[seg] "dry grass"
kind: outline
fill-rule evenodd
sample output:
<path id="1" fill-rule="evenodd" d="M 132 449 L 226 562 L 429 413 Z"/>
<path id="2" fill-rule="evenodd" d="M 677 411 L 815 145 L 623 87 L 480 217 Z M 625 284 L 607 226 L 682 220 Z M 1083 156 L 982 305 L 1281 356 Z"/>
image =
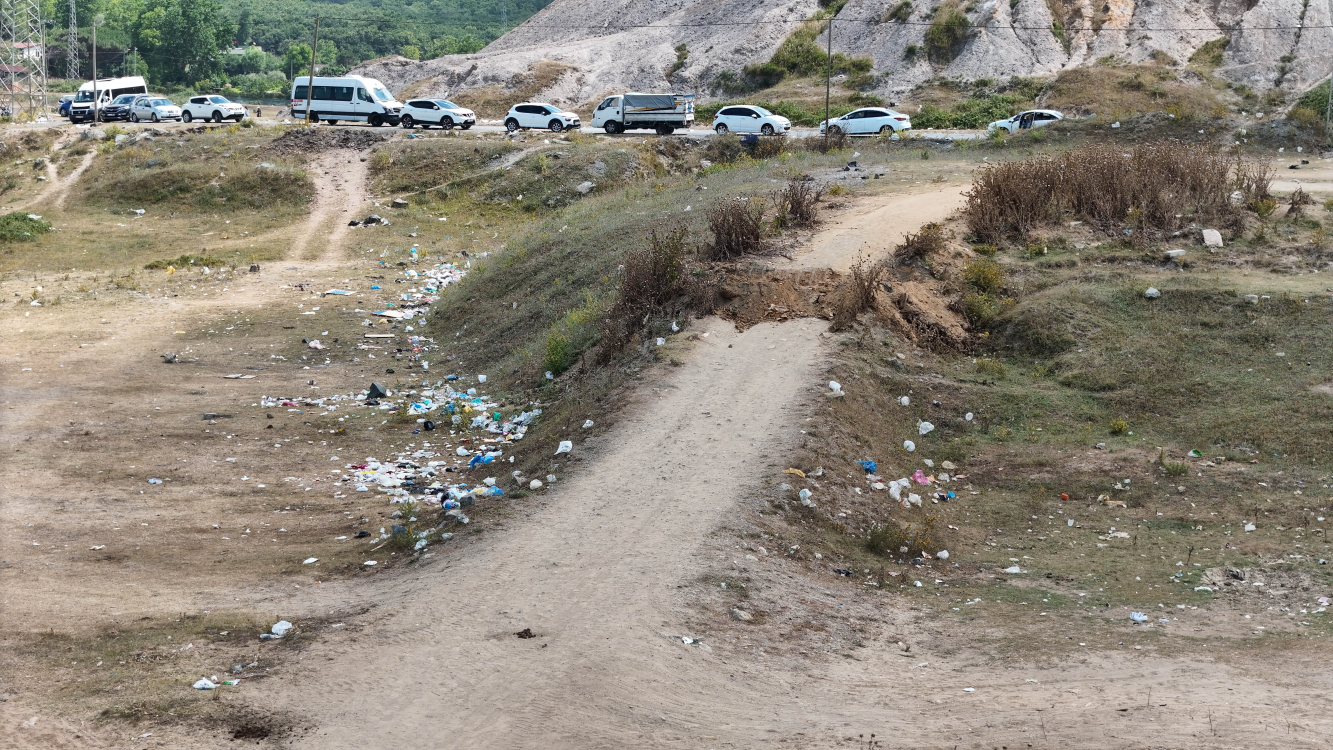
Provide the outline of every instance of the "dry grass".
<path id="1" fill-rule="evenodd" d="M 1061 154 L 993 165 L 978 172 L 964 212 L 970 233 L 983 243 L 1025 238 L 1035 229 L 1073 216 L 1108 234 L 1116 235 L 1129 228 L 1136 243 L 1149 241 L 1195 221 L 1234 221 L 1236 214 L 1228 199 L 1232 190 L 1231 165 L 1227 157 L 1213 148 L 1163 141 L 1136 146 L 1131 150 L 1112 145 L 1092 145 Z"/>
<path id="2" fill-rule="evenodd" d="M 615 300 L 604 315 L 600 326 L 601 346 L 599 357 L 603 362 L 608 361 L 629 344 L 648 324 L 654 315 L 686 310 L 710 306 L 708 285 L 702 282 L 703 272 L 695 273 L 687 240 L 688 228 L 678 225 L 650 232 L 648 246 L 630 252 L 625 258 L 618 291 Z"/>
<path id="3" fill-rule="evenodd" d="M 813 226 L 817 221 L 818 205 L 825 188 L 808 178 L 795 178 L 789 181 L 785 189 L 774 193 L 771 199 L 776 213 L 775 224 L 780 228 Z"/>
<path id="4" fill-rule="evenodd" d="M 1085 66 L 1062 72 L 1047 88 L 1042 105 L 1069 114 L 1094 114 L 1114 118 L 1126 117 L 1136 113 L 1155 111 L 1171 112 L 1178 117 L 1220 116 L 1225 114 L 1225 107 L 1214 91 L 1208 87 L 1183 81 L 1181 72 L 1168 66 L 1147 65 Z"/>
<path id="5" fill-rule="evenodd" d="M 899 264 L 918 263 L 925 260 L 932 254 L 940 253 L 945 250 L 948 238 L 941 224 L 932 222 L 925 225 L 915 234 L 910 233 L 906 234 L 902 243 L 894 249 L 894 258 Z"/>
<path id="6" fill-rule="evenodd" d="M 479 117 L 497 118 L 506 114 L 513 103 L 534 99 L 556 84 L 562 76 L 575 70 L 573 66 L 549 60 L 543 60 L 531 64 L 526 72 L 513 76 L 507 87 L 493 86 L 470 89 L 456 95 L 454 101 L 475 111 Z"/>
<path id="7" fill-rule="evenodd" d="M 860 314 L 874 308 L 876 294 L 887 269 L 884 263 L 872 261 L 869 257 L 862 254 L 850 268 L 850 279 L 842 285 L 834 301 L 834 314 L 831 324 L 831 329 L 837 331 L 849 329 Z"/>

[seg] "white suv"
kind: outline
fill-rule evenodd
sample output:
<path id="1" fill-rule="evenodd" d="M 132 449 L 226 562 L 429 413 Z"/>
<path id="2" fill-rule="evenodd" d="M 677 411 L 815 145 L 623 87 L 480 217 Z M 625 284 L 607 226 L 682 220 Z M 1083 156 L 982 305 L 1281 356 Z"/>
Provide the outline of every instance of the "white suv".
<path id="1" fill-rule="evenodd" d="M 143 120 L 149 120 L 155 123 L 164 120 L 180 120 L 182 116 L 182 110 L 165 97 L 146 95 L 137 98 L 130 106 L 129 118 L 131 122 L 139 122 Z"/>
<path id="2" fill-rule="evenodd" d="M 221 122 L 225 119 L 231 119 L 239 122 L 247 116 L 247 111 L 245 107 L 239 104 L 231 102 L 224 97 L 217 95 L 192 96 L 183 107 L 181 117 L 184 122 L 190 122 L 194 119 L 210 120 L 214 122 Z"/>
<path id="3" fill-rule="evenodd" d="M 443 99 L 407 101 L 400 114 L 400 122 L 403 128 L 411 128 L 418 124 L 425 128 L 435 124 L 447 130 L 459 125 L 463 130 L 469 129 L 476 121 L 475 112 Z"/>
<path id="4" fill-rule="evenodd" d="M 505 118 L 505 127 L 511 133 L 521 128 L 526 129 L 532 128 L 549 129 L 553 132 L 560 132 L 567 129 L 577 130 L 581 127 L 580 116 L 576 113 L 562 110 L 551 104 L 529 102 L 513 106 Z"/>

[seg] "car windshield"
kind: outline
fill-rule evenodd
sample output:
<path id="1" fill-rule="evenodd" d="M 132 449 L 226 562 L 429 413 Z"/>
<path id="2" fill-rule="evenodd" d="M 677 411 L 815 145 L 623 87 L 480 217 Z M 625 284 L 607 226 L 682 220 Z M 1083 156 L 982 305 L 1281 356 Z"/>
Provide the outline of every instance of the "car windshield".
<path id="1" fill-rule="evenodd" d="M 755 106 L 750 107 L 762 117 L 772 116 L 771 112 L 761 107 Z"/>
<path id="2" fill-rule="evenodd" d="M 225 104 L 230 102 L 226 98 L 219 96 L 210 96 L 209 99 L 210 102 L 216 104 Z"/>
<path id="3" fill-rule="evenodd" d="M 80 90 L 77 94 L 74 99 L 75 102 L 89 102 L 93 101 L 93 91 L 90 89 L 86 90 Z"/>
<path id="4" fill-rule="evenodd" d="M 433 100 L 436 104 L 445 109 L 462 109 L 459 106 L 447 100 Z"/>
<path id="5" fill-rule="evenodd" d="M 145 105 L 154 107 L 161 106 L 172 106 L 172 103 L 168 99 L 162 98 L 154 99 L 147 101 Z"/>
<path id="6" fill-rule="evenodd" d="M 119 96 L 111 103 L 116 104 L 129 104 L 135 99 L 136 95 L 132 94 Z"/>
<path id="7" fill-rule="evenodd" d="M 373 88 L 371 90 L 374 96 L 378 101 L 385 102 L 389 102 L 394 101 L 394 97 L 386 90 L 382 88 Z"/>

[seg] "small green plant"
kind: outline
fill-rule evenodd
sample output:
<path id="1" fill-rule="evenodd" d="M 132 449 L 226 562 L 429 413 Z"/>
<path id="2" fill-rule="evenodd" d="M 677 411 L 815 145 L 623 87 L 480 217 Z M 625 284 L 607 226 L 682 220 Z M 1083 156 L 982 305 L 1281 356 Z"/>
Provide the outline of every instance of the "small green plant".
<path id="1" fill-rule="evenodd" d="M 547 156 L 544 154 L 539 154 L 536 159 L 536 166 L 539 174 L 544 175 L 548 173 L 549 166 Z"/>
<path id="2" fill-rule="evenodd" d="M 931 60 L 937 62 L 950 62 L 956 56 L 971 27 L 971 21 L 955 6 L 940 6 L 924 38 L 928 54 Z"/>
<path id="3" fill-rule="evenodd" d="M 1266 221 L 1272 216 L 1277 207 L 1277 200 L 1271 199 L 1262 199 L 1254 201 L 1251 205 L 1252 209 L 1261 220 Z"/>
<path id="4" fill-rule="evenodd" d="M 964 280 L 974 289 L 983 294 L 996 294 L 1003 286 L 1006 279 L 1006 273 L 1000 264 L 989 258 L 982 257 L 968 264 L 964 269 Z"/>
<path id="5" fill-rule="evenodd" d="M 684 67 L 689 54 L 689 49 L 685 43 L 680 43 L 674 49 L 676 55 L 676 59 L 672 65 L 667 69 L 666 76 L 668 79 Z"/>
<path id="6" fill-rule="evenodd" d="M 885 11 L 880 20 L 885 23 L 894 22 L 906 22 L 910 19 L 913 8 L 911 0 L 903 0 L 891 8 Z"/>
<path id="7" fill-rule="evenodd" d="M 999 253 L 999 247 L 993 244 L 982 244 L 973 246 L 973 251 L 979 255 L 987 257 L 993 257 Z"/>
<path id="8" fill-rule="evenodd" d="M 51 224 L 24 211 L 15 211 L 0 217 L 0 241 L 9 242 L 30 241 L 50 231 Z"/>
<path id="9" fill-rule="evenodd" d="M 904 50 L 903 59 L 908 62 L 914 62 L 920 53 L 920 48 L 914 44 L 908 44 Z"/>
<path id="10" fill-rule="evenodd" d="M 927 150 L 922 150 L 920 153 L 920 158 L 923 160 L 930 160 L 930 152 Z"/>
<path id="11" fill-rule="evenodd" d="M 831 196 L 840 196 L 850 194 L 851 190 L 839 183 L 840 184 L 835 184 L 828 188 L 827 194 Z M 1333 207 L 1328 210 L 1333 211 Z"/>
<path id="12" fill-rule="evenodd" d="M 577 354 L 568 336 L 563 331 L 556 331 L 547 336 L 543 365 L 545 370 L 550 372 L 557 377 L 571 367 Z"/>
<path id="13" fill-rule="evenodd" d="M 1333 213 L 1333 199 L 1329 199 L 1323 202 L 1323 206 L 1326 211 Z"/>
<path id="14" fill-rule="evenodd" d="M 934 533 L 935 516 L 929 516 L 919 525 L 901 525 L 892 521 L 875 525 L 867 532 L 864 543 L 866 550 L 878 556 L 899 559 L 906 559 L 935 554 L 940 549 Z"/>
<path id="15" fill-rule="evenodd" d="M 989 358 L 979 358 L 976 364 L 976 370 L 978 374 L 997 379 L 1003 379 L 1006 375 L 1006 370 L 1004 364 L 998 360 Z"/>
<path id="16" fill-rule="evenodd" d="M 1109 428 L 1112 435 L 1125 435 L 1129 430 L 1129 424 L 1122 418 L 1118 418 L 1111 421 Z"/>
<path id="17" fill-rule="evenodd" d="M 1158 463 L 1168 476 L 1177 477 L 1186 475 L 1189 471 L 1189 466 L 1187 463 L 1175 461 L 1166 461 L 1164 449 L 1159 451 Z"/>

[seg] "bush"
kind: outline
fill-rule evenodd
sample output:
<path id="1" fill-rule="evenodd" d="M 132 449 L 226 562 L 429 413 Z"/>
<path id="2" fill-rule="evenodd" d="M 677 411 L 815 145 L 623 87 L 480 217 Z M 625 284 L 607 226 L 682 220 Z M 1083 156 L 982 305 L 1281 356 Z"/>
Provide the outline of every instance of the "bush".
<path id="1" fill-rule="evenodd" d="M 984 128 L 994 121 L 1007 118 L 1022 110 L 1023 106 L 1031 101 L 1030 97 L 1007 94 L 992 94 L 980 93 L 956 103 L 946 110 L 932 105 L 924 105 L 920 112 L 912 115 L 912 123 L 915 128 L 966 129 Z"/>
<path id="2" fill-rule="evenodd" d="M 875 263 L 863 255 L 850 267 L 851 279 L 843 284 L 834 302 L 834 315 L 830 326 L 832 330 L 847 330 L 861 313 L 873 309 L 877 290 L 886 269 L 882 263 Z"/>
<path id="3" fill-rule="evenodd" d="M 971 26 L 970 22 L 964 14 L 955 7 L 942 7 L 937 13 L 935 19 L 926 32 L 924 39 L 928 56 L 934 62 L 947 63 L 955 58 Z"/>
<path id="4" fill-rule="evenodd" d="M 50 231 L 51 224 L 24 211 L 15 211 L 0 217 L 0 241 L 9 242 L 30 241 L 41 235 Z"/>
<path id="5" fill-rule="evenodd" d="M 993 294 L 999 291 L 1005 282 L 1006 274 L 1003 268 L 996 262 L 988 258 L 980 258 L 968 264 L 964 269 L 964 280 L 973 288 L 982 294 Z"/>
<path id="6" fill-rule="evenodd" d="M 193 254 L 183 254 L 174 259 L 158 259 L 147 264 L 143 267 L 148 270 L 165 270 L 169 267 L 184 269 L 193 266 L 204 266 L 219 267 L 225 265 L 224 261 L 216 257 Z"/>
<path id="7" fill-rule="evenodd" d="M 707 215 L 710 230 L 715 238 L 708 256 L 713 260 L 726 260 L 748 254 L 762 253 L 766 246 L 763 235 L 763 201 L 752 198 L 738 197 L 719 201 L 710 208 Z"/>
<path id="8" fill-rule="evenodd" d="M 1122 418 L 1117 418 L 1110 423 L 1109 428 L 1112 435 L 1123 435 L 1127 433 L 1129 429 L 1129 426 L 1126 420 Z"/>
<path id="9" fill-rule="evenodd" d="M 906 235 L 902 244 L 895 248 L 894 257 L 899 263 L 919 262 L 925 260 L 930 254 L 942 252 L 946 249 L 947 238 L 941 225 L 935 222 L 930 222 L 922 227 L 918 233 Z"/>
<path id="10" fill-rule="evenodd" d="M 998 379 L 1003 379 L 1006 375 L 1006 370 L 1004 364 L 998 360 L 987 358 L 980 358 L 976 364 L 976 370 L 978 374 Z"/>
<path id="11" fill-rule="evenodd" d="M 711 303 L 706 285 L 699 282 L 691 271 L 686 241 L 687 229 L 681 225 L 650 233 L 648 247 L 632 251 L 626 256 L 621 273 L 620 286 L 614 301 L 602 317 L 600 332 L 602 344 L 601 358 L 604 362 L 627 345 L 648 322 L 653 314 L 665 311 L 670 305 L 678 303 L 681 307 L 708 308 Z M 547 340 L 547 355 L 560 355 L 562 343 Z"/>
<path id="12" fill-rule="evenodd" d="M 1204 43 L 1191 57 L 1188 61 L 1207 67 L 1215 68 L 1222 65 L 1224 52 L 1230 40 L 1227 36 Z"/>
<path id="13" fill-rule="evenodd" d="M 831 65 L 833 74 L 844 74 L 851 78 L 869 73 L 873 66 L 872 59 L 863 57 L 850 58 L 841 53 L 834 53 L 831 60 L 817 39 L 825 29 L 825 24 L 817 22 L 808 22 L 803 24 L 786 38 L 767 62 L 749 65 L 744 68 L 745 76 L 753 86 L 762 88 L 775 85 L 789 75 L 800 76 L 823 76 Z"/>
<path id="14" fill-rule="evenodd" d="M 775 222 L 779 228 L 794 227 L 805 227 L 813 225 L 817 219 L 818 203 L 824 191 L 824 187 L 809 179 L 795 178 L 789 181 L 786 188 L 773 194 L 772 201 L 777 214 Z"/>
<path id="15" fill-rule="evenodd" d="M 989 328 L 995 320 L 1008 308 L 1015 304 L 1013 299 L 1000 297 L 994 294 L 985 293 L 969 292 L 962 299 L 962 311 L 974 328 L 981 329 Z"/>
<path id="16" fill-rule="evenodd" d="M 910 525 L 904 526 L 892 521 L 875 525 L 866 533 L 865 544 L 867 551 L 879 556 L 897 559 L 907 559 L 921 557 L 923 553 L 933 555 L 939 551 L 939 545 L 934 536 L 935 517 L 929 516 L 919 527 Z"/>
<path id="17" fill-rule="evenodd" d="M 981 170 L 968 193 L 964 213 L 970 233 L 981 242 L 993 243 L 1012 238 L 1025 239 L 1030 232 L 1067 212 L 1110 235 L 1119 235 L 1129 221 L 1136 244 L 1178 229 L 1192 222 L 1234 218 L 1229 199 L 1232 188 L 1230 161 L 1218 150 L 1204 146 L 1161 141 L 1134 147 L 1128 154 L 1121 145 L 1093 145 L 1066 153 L 992 165 Z"/>
<path id="18" fill-rule="evenodd" d="M 913 8 L 911 0 L 903 0 L 884 12 L 880 20 L 885 23 L 894 22 L 906 22 L 910 19 Z"/>

